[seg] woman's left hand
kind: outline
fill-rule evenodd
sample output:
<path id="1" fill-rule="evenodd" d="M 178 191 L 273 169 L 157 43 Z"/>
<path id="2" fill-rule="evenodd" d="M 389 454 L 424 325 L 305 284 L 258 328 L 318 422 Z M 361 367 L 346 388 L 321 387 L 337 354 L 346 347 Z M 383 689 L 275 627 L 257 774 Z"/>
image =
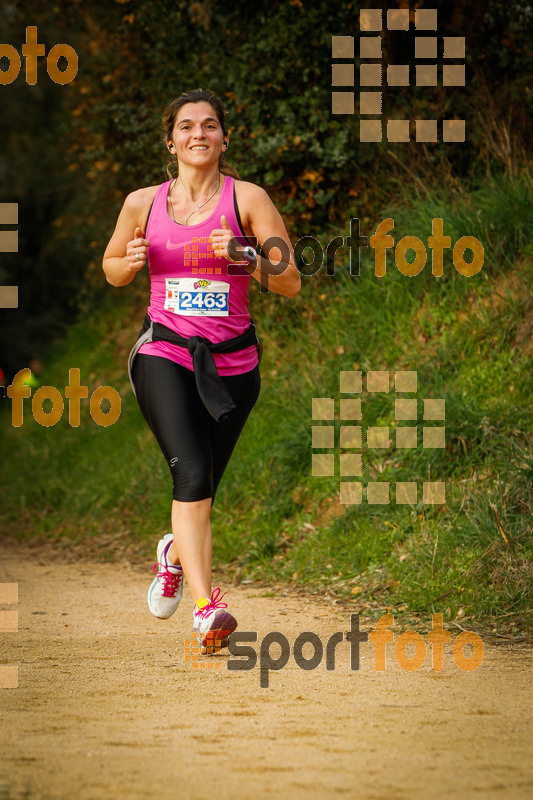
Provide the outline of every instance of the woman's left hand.
<path id="1" fill-rule="evenodd" d="M 213 245 L 215 257 L 216 256 L 232 260 L 227 250 L 228 242 L 235 236 L 228 223 L 225 215 L 222 215 L 220 219 L 222 228 L 218 229 L 213 229 L 208 239 Z"/>

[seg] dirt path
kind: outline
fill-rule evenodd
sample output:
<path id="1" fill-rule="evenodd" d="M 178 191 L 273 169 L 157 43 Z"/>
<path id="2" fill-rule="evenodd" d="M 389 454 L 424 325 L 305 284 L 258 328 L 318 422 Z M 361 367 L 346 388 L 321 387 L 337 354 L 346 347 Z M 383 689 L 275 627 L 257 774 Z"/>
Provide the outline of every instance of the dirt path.
<path id="1" fill-rule="evenodd" d="M 345 640 L 338 645 L 335 671 L 326 671 L 325 658 L 314 671 L 302 671 L 291 656 L 285 669 L 270 673 L 269 688 L 261 688 L 259 665 L 249 671 L 228 671 L 228 652 L 200 661 L 221 666 L 199 669 L 185 659 L 184 640 L 190 639 L 191 601 L 186 590 L 178 613 L 169 621 L 158 621 L 148 613 L 145 597 L 151 574 L 131 566 L 95 563 L 67 564 L 4 547 L 0 552 L 0 583 L 19 583 L 19 630 L 1 634 L 0 665 L 19 665 L 19 688 L 0 689 L 0 799 L 157 800 L 162 797 L 198 800 L 205 798 L 347 798 L 397 800 L 420 798 L 527 798 L 533 794 L 531 746 L 531 648 L 485 647 L 484 661 L 475 672 L 462 672 L 454 663 L 451 645 L 445 646 L 444 669 L 439 673 L 431 669 L 430 646 L 425 664 L 416 672 L 403 671 L 394 660 L 394 645 L 387 645 L 387 670 L 374 670 L 374 644 L 361 644 L 361 670 L 350 670 L 350 646 Z M 267 595 L 264 590 L 231 587 L 228 596 L 241 630 L 258 631 L 257 652 L 268 631 L 281 631 L 292 645 L 301 631 L 315 631 L 324 643 L 333 633 L 350 629 L 350 615 L 321 601 Z M 375 627 L 361 618 L 363 631 Z M 306 645 L 305 658 L 312 654 L 311 645 Z"/>

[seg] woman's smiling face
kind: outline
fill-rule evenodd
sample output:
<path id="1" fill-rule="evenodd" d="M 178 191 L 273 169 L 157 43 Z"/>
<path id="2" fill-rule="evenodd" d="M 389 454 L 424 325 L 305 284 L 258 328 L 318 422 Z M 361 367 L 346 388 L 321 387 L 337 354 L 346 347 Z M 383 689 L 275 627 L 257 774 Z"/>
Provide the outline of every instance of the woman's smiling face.
<path id="1" fill-rule="evenodd" d="M 180 108 L 174 124 L 172 142 L 168 143 L 174 145 L 178 160 L 192 165 L 205 166 L 218 162 L 224 137 L 223 131 L 214 109 L 208 102 L 202 101 L 197 103 L 187 103 Z"/>

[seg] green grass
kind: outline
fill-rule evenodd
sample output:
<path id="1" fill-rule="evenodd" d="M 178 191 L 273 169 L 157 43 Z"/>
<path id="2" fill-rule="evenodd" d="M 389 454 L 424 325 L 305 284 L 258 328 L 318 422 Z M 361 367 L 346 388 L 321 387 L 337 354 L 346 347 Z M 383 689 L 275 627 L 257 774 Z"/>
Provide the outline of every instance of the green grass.
<path id="1" fill-rule="evenodd" d="M 394 239 L 416 234 L 426 243 L 433 217 L 442 217 L 453 244 L 462 235 L 478 236 L 485 248 L 485 266 L 471 279 L 458 274 L 447 251 L 442 279 L 433 277 L 429 263 L 420 275 L 408 279 L 395 268 L 390 250 L 386 277 L 375 278 L 372 252 L 363 251 L 361 277 L 350 276 L 345 249 L 333 276 L 303 277 L 303 289 L 296 301 L 261 292 L 253 285 L 250 308 L 265 345 L 262 367 L 262 391 L 221 484 L 213 515 L 215 565 L 237 579 L 291 583 L 351 603 L 354 609 L 375 615 L 390 607 L 397 615 L 443 613 L 446 620 L 470 620 L 470 625 L 505 633 L 531 629 L 533 437 L 532 386 L 533 278 L 531 240 L 533 229 L 531 182 L 526 173 L 513 184 L 505 181 L 455 196 L 414 195 L 409 203 L 382 211 L 395 219 Z M 12 428 L 8 401 L 0 411 L 2 447 L 10 455 L 2 464 L 2 529 L 20 537 L 44 537 L 82 543 L 88 538 L 124 534 L 124 547 L 136 541 L 150 553 L 159 534 L 169 529 L 171 486 L 166 464 L 141 415 L 127 381 L 126 357 L 143 319 L 147 283 L 110 292 L 102 307 L 73 326 L 67 339 L 50 353 L 40 383 L 56 386 L 63 394 L 70 367 L 79 367 L 90 395 L 99 384 L 115 386 L 122 398 L 122 414 L 114 426 L 100 427 L 90 417 L 87 400 L 83 401 L 80 428 L 70 427 L 66 410 L 58 425 L 46 429 L 36 423 L 26 400 L 24 426 Z M 422 398 L 444 398 L 446 410 L 446 425 L 446 449 L 422 449 L 403 449 L 390 448 L 363 454 L 363 480 L 417 481 L 419 502 L 413 506 L 387 505 L 344 506 L 338 502 L 340 476 L 315 478 L 311 473 L 311 425 L 311 409 L 312 397 L 339 397 L 339 371 L 354 370 L 416 370 L 418 374 L 418 428 L 424 424 Z M 394 391 L 369 395 L 363 391 L 364 426 L 394 426 Z M 446 481 L 446 504 L 433 506 L 421 503 L 421 484 L 429 479 Z M 339 231 L 329 231 L 322 239 L 325 245 Z M 337 442 L 341 420 L 335 419 Z"/>

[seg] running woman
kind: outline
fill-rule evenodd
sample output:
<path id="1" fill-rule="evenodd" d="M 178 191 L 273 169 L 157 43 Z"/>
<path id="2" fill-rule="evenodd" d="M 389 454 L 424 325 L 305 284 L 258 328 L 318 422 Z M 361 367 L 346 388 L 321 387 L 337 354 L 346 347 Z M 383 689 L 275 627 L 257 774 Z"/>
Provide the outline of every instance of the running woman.
<path id="1" fill-rule="evenodd" d="M 257 185 L 242 180 L 225 157 L 230 138 L 221 100 L 205 88 L 184 93 L 168 105 L 162 118 L 166 145 L 170 155 L 166 182 L 133 191 L 126 198 L 102 261 L 107 281 L 116 288 L 131 283 L 147 262 L 151 284 L 150 303 L 144 325 L 129 358 L 130 379 L 142 413 L 167 460 L 173 483 L 171 518 L 173 531 L 158 541 L 156 575 L 148 591 L 148 607 L 154 616 L 167 620 L 175 611 L 181 599 L 185 574 L 194 603 L 193 628 L 204 653 L 227 645 L 227 637 L 238 626 L 217 586 L 212 592 L 212 536 L 210 516 L 218 486 L 246 420 L 260 394 L 260 345 L 248 311 L 250 275 L 273 292 L 294 298 L 302 286 L 285 224 L 266 191 Z M 234 237 L 241 237 L 237 251 L 229 244 Z M 267 259 L 271 250 L 275 254 L 276 267 Z M 260 256 L 252 246 L 258 243 L 262 249 Z"/>

